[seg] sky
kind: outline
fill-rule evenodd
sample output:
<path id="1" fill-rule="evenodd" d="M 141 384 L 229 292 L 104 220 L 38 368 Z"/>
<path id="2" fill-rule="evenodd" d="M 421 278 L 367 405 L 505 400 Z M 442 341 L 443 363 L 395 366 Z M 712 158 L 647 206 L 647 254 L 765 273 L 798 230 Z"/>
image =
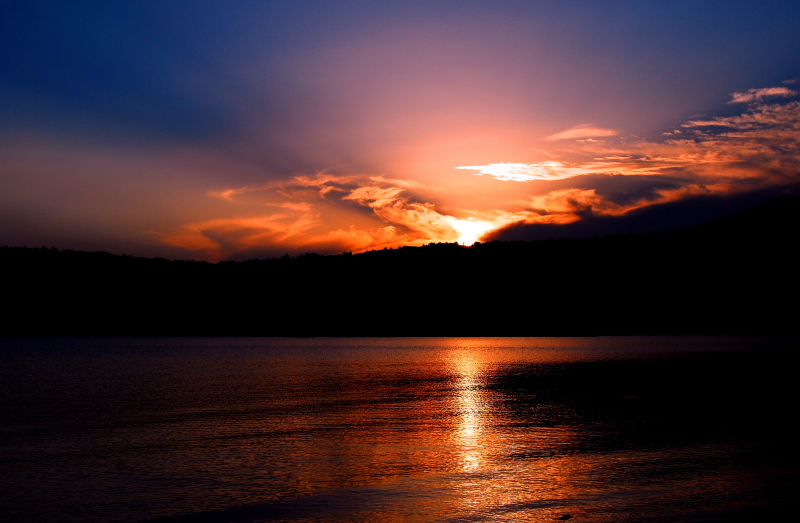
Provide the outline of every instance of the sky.
<path id="1" fill-rule="evenodd" d="M 0 2 L 0 245 L 107 251 L 118 254 L 215 261 L 271 257 L 308 252 L 334 254 L 430 243 L 536 239 L 664 229 L 686 225 L 799 190 L 800 178 L 800 2 L 688 1 L 291 1 L 10 1 Z"/>

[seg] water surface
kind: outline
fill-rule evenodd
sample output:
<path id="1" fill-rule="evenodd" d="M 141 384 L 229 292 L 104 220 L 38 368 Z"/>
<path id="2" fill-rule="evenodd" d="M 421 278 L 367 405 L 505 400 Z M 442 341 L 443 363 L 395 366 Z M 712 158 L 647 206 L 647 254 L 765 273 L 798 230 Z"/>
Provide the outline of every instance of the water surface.
<path id="1" fill-rule="evenodd" d="M 792 513 L 800 470 L 793 422 L 797 395 L 793 365 L 796 338 L 599 338 L 73 339 L 2 340 L 0 463 L 0 516 L 9 521 L 406 521 L 553 521 L 569 516 L 571 521 L 757 521 Z"/>

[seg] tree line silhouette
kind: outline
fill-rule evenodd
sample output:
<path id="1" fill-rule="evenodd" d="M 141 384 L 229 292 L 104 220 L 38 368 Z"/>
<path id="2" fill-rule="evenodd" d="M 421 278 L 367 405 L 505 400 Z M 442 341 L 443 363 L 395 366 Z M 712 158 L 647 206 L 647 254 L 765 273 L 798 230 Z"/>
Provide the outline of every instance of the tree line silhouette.
<path id="1" fill-rule="evenodd" d="M 2 335 L 373 336 L 504 336 L 676 334 L 793 334 L 797 320 L 798 275 L 795 248 L 798 243 L 798 197 L 793 196 L 695 227 L 664 233 L 613 235 L 583 239 L 558 239 L 527 242 L 490 242 L 466 247 L 455 244 L 439 244 L 327 256 L 313 254 L 242 262 L 207 263 L 44 248 L 0 247 L 0 263 L 7 280 Z"/>

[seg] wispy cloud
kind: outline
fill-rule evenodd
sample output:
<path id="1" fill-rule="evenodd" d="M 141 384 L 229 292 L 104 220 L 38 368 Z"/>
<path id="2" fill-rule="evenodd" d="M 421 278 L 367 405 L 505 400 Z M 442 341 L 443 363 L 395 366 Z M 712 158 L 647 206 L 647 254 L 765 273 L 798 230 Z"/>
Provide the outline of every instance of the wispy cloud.
<path id="1" fill-rule="evenodd" d="M 744 112 L 738 115 L 689 121 L 682 126 L 682 132 L 669 134 L 682 138 L 659 141 L 640 140 L 610 144 L 596 142 L 569 149 L 572 154 L 583 154 L 587 160 L 570 164 L 569 171 L 555 169 L 564 166 L 558 162 L 551 162 L 557 175 L 549 177 L 552 182 L 574 184 L 569 178 L 581 173 L 580 185 L 550 190 L 541 194 L 533 194 L 514 211 L 498 215 L 497 223 L 533 224 L 540 223 L 567 224 L 589 216 L 621 216 L 637 209 L 703 195 L 730 195 L 767 187 L 800 183 L 800 101 L 776 104 L 750 104 Z M 490 174 L 500 179 L 512 179 L 504 174 L 509 165 L 514 165 L 522 180 L 547 178 L 524 177 L 531 164 L 492 164 L 499 166 L 495 171 L 477 166 L 468 169 L 484 169 L 480 174 Z"/>
<path id="2" fill-rule="evenodd" d="M 276 214 L 251 217 L 222 218 L 187 224 L 175 230 L 160 234 L 158 238 L 159 242 L 193 252 L 202 254 L 204 258 L 216 261 L 227 258 L 256 247 L 269 245 L 278 248 L 289 248 L 293 250 L 295 241 L 306 236 L 309 231 L 320 224 L 319 217 L 308 212 L 298 215 Z"/>
<path id="3" fill-rule="evenodd" d="M 743 92 L 736 92 L 732 93 L 732 99 L 728 102 L 729 104 L 758 102 L 770 97 L 789 97 L 797 95 L 799 93 L 786 87 L 772 87 L 768 88 L 756 88 Z"/>
<path id="4" fill-rule="evenodd" d="M 234 197 L 245 194 L 261 190 L 264 190 L 270 186 L 249 187 L 245 186 L 238 188 L 232 188 L 216 191 L 209 191 L 208 194 L 210 197 L 219 198 L 233 203 Z"/>
<path id="5" fill-rule="evenodd" d="M 547 161 L 533 164 L 517 163 L 498 163 L 480 166 L 460 166 L 455 168 L 460 169 L 478 171 L 471 174 L 478 175 L 489 175 L 498 180 L 523 182 L 535 180 L 556 180 L 568 178 L 589 172 L 579 167 L 569 167 L 558 161 Z"/>
<path id="6" fill-rule="evenodd" d="M 313 210 L 313 206 L 307 202 L 282 202 L 284 203 L 270 204 L 267 205 L 274 206 L 284 208 L 295 211 L 300 212 L 309 212 Z"/>
<path id="7" fill-rule="evenodd" d="M 546 141 L 552 141 L 575 140 L 601 137 L 616 136 L 617 132 L 611 129 L 600 128 L 590 124 L 582 124 L 551 135 L 545 138 Z"/>

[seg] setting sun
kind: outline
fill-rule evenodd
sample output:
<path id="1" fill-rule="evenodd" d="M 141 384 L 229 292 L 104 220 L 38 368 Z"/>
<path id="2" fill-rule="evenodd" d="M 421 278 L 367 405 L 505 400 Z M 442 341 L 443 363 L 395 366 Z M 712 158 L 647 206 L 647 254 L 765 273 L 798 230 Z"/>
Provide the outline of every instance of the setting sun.
<path id="1" fill-rule="evenodd" d="M 466 219 L 453 219 L 451 223 L 452 227 L 460 234 L 456 241 L 458 244 L 466 246 L 472 245 L 480 239 L 484 234 L 497 227 L 497 224 L 484 221 L 477 221 L 471 217 Z"/>

